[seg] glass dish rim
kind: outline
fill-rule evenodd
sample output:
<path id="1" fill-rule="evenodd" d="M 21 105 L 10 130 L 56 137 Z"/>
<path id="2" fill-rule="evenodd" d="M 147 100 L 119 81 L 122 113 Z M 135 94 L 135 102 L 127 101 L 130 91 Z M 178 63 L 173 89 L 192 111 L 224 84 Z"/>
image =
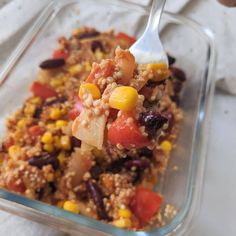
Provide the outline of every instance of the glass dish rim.
<path id="1" fill-rule="evenodd" d="M 81 215 L 75 215 L 58 208 L 39 201 L 29 199 L 25 197 L 0 189 L 0 207 L 2 207 L 2 199 L 10 202 L 13 204 L 18 204 L 22 207 L 27 207 L 32 211 L 55 218 L 55 220 L 68 221 L 68 220 L 74 223 L 101 231 L 105 233 L 130 235 L 165 235 L 177 230 L 190 213 L 193 218 L 194 212 L 192 201 L 196 202 L 199 197 L 194 186 L 197 184 L 201 185 L 200 181 L 195 183 L 198 170 L 201 166 L 197 167 L 200 162 L 198 159 L 199 152 L 205 152 L 205 150 L 198 150 L 199 144 L 201 147 L 200 134 L 204 127 L 204 123 L 207 116 L 207 102 L 206 98 L 214 89 L 214 82 L 213 84 L 216 60 L 216 51 L 213 33 L 207 28 L 192 20 L 174 13 L 165 12 L 165 15 L 171 19 L 175 19 L 178 23 L 188 27 L 192 29 L 201 36 L 205 40 L 208 47 L 207 50 L 207 62 L 205 70 L 204 79 L 201 90 L 201 95 L 198 110 L 197 120 L 194 135 L 194 139 L 191 157 L 193 161 L 190 166 L 191 172 L 188 189 L 184 203 L 185 204 L 170 223 L 160 228 L 149 231 L 138 231 L 134 232 L 121 229 L 118 229 L 111 225 L 103 223 Z M 2 72 L 0 72 L 0 88 L 10 76 L 10 73 L 15 67 L 25 51 L 27 50 L 27 46 L 31 43 L 33 38 L 46 26 L 45 23 L 50 17 L 53 9 L 55 16 L 63 5 L 54 6 L 55 2 L 53 0 L 44 10 L 37 19 L 32 27 L 28 31 L 25 36 L 13 52 L 3 67 Z M 148 8 L 135 4 L 123 1 L 123 5 L 136 5 L 137 9 L 143 9 L 148 15 Z M 66 5 L 77 2 L 73 0 L 71 1 L 67 1 Z M 113 2 L 108 4 L 117 4 L 118 0 Z M 107 0 L 103 0 L 100 2 L 108 2 Z M 94 2 L 94 0 L 89 0 L 90 2 Z"/>

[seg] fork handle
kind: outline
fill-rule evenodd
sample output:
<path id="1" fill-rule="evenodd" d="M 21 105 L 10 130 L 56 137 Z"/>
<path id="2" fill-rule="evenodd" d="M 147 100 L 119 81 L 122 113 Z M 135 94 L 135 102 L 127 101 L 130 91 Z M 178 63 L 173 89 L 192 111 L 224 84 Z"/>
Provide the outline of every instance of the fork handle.
<path id="1" fill-rule="evenodd" d="M 152 0 L 151 12 L 150 13 L 147 26 L 146 29 L 146 31 L 158 32 L 157 29 L 158 29 L 160 20 L 166 0 Z"/>

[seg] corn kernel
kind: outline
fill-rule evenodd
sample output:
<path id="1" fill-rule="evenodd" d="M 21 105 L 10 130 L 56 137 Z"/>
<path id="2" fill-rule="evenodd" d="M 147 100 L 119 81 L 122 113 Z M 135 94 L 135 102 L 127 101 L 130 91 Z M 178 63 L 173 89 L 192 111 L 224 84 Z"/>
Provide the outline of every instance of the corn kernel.
<path id="1" fill-rule="evenodd" d="M 26 127 L 28 122 L 27 121 L 26 119 L 22 119 L 17 122 L 17 127 L 21 129 Z"/>
<path id="2" fill-rule="evenodd" d="M 59 136 L 55 136 L 53 137 L 54 141 L 54 146 L 59 149 L 60 148 L 61 148 L 60 136 L 59 138 Z"/>
<path id="3" fill-rule="evenodd" d="M 29 116 L 33 115 L 36 109 L 36 106 L 32 104 L 27 104 L 24 109 L 24 113 L 27 115 L 31 115 Z"/>
<path id="4" fill-rule="evenodd" d="M 119 209 L 118 214 L 121 218 L 131 218 L 131 211 L 128 209 L 127 208 L 123 209 L 121 209 L 123 208 Z"/>
<path id="5" fill-rule="evenodd" d="M 79 208 L 77 203 L 73 201 L 65 201 L 63 205 L 63 209 L 77 214 L 79 213 Z"/>
<path id="6" fill-rule="evenodd" d="M 160 147 L 161 145 L 161 148 L 164 152 L 165 154 L 169 154 L 172 149 L 172 143 L 170 141 L 166 140 L 162 142 L 161 141 Z"/>
<path id="7" fill-rule="evenodd" d="M 40 105 L 42 103 L 42 99 L 39 97 L 32 97 L 29 101 L 30 103 L 36 105 Z"/>
<path id="8" fill-rule="evenodd" d="M 79 64 L 75 64 L 77 65 L 70 66 L 68 70 L 71 75 L 74 76 L 78 74 L 82 69 L 82 66 Z"/>
<path id="9" fill-rule="evenodd" d="M 50 112 L 49 117 L 54 120 L 56 120 L 60 118 L 61 117 L 61 113 L 59 108 L 52 108 Z"/>
<path id="10" fill-rule="evenodd" d="M 52 144 L 44 144 L 43 147 L 43 149 L 49 153 L 52 153 L 54 150 L 54 148 Z"/>
<path id="11" fill-rule="evenodd" d="M 20 157 L 21 153 L 21 149 L 19 145 L 12 145 L 10 148 L 9 146 L 8 153 L 11 159 L 16 160 Z"/>
<path id="12" fill-rule="evenodd" d="M 60 164 L 61 165 L 63 165 L 65 161 L 65 156 L 64 152 L 60 152 L 58 156 L 57 157 Z"/>
<path id="13" fill-rule="evenodd" d="M 130 228 L 131 226 L 131 220 L 127 218 L 121 218 L 119 219 L 114 221 L 113 224 L 115 226 L 119 228 Z"/>
<path id="14" fill-rule="evenodd" d="M 56 121 L 56 128 L 59 129 L 67 125 L 68 124 L 67 121 L 63 120 L 60 120 Z"/>
<path id="15" fill-rule="evenodd" d="M 90 63 L 89 62 L 85 62 L 84 64 L 85 66 L 85 70 L 89 72 L 91 71 L 92 67 Z"/>
<path id="16" fill-rule="evenodd" d="M 51 131 L 55 130 L 56 128 L 55 124 L 54 123 L 51 123 L 47 124 L 47 129 Z"/>
<path id="17" fill-rule="evenodd" d="M 63 135 L 65 136 L 61 136 L 60 143 L 62 149 L 66 150 L 70 150 L 71 149 L 71 145 L 69 136 Z"/>
<path id="18" fill-rule="evenodd" d="M 97 60 L 99 60 L 103 59 L 103 55 L 105 55 L 100 51 L 102 50 L 97 49 L 95 52 L 95 56 Z"/>
<path id="19" fill-rule="evenodd" d="M 46 178 L 48 182 L 52 182 L 54 179 L 54 174 L 53 173 L 49 173 L 46 177 Z"/>
<path id="20" fill-rule="evenodd" d="M 89 83 L 84 83 L 82 84 L 81 85 L 79 91 L 79 97 L 82 99 L 85 92 L 89 92 L 92 95 L 93 99 L 99 99 L 101 97 L 101 93 L 99 89 L 95 84 Z"/>
<path id="21" fill-rule="evenodd" d="M 50 85 L 53 87 L 55 87 L 55 88 L 60 86 L 64 84 L 64 81 L 60 79 L 56 78 L 58 79 L 53 79 L 50 81 Z"/>
<path id="22" fill-rule="evenodd" d="M 151 69 L 154 74 L 154 76 L 156 76 L 158 80 L 162 80 L 168 78 L 170 75 L 170 70 L 169 70 L 167 65 L 163 63 L 150 63 L 152 64 L 148 64 L 147 68 L 150 69 Z"/>
<path id="23" fill-rule="evenodd" d="M 41 138 L 42 143 L 49 144 L 51 144 L 53 142 L 53 138 L 52 133 L 47 131 L 48 132 L 45 132 Z"/>
<path id="24" fill-rule="evenodd" d="M 111 94 L 110 98 L 109 99 L 109 103 L 110 107 L 121 110 L 126 111 L 131 111 L 136 105 L 138 99 L 138 95 L 137 90 L 132 87 L 128 86 L 122 86 L 115 88 Z"/>

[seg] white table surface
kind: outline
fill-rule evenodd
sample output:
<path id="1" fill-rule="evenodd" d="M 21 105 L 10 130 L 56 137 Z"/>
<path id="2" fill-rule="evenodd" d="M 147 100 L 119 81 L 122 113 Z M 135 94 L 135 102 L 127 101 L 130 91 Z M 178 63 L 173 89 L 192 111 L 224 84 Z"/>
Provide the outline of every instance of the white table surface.
<path id="1" fill-rule="evenodd" d="M 198 216 L 194 218 L 192 226 L 186 235 L 197 236 L 232 236 L 236 235 L 236 226 L 235 222 L 236 216 L 236 190 L 235 186 L 236 176 L 236 96 L 231 96 L 220 91 L 216 90 L 214 98 L 212 113 L 212 125 L 211 125 L 207 159 L 202 197 L 202 202 Z M 236 78 L 235 72 L 236 60 L 236 30 L 235 26 L 236 18 L 236 9 L 229 9 L 220 5 L 214 0 L 192 0 L 182 11 L 183 14 L 192 18 L 209 27 L 215 32 L 217 40 L 219 55 L 218 59 L 217 78 L 225 77 L 230 78 Z M 48 227 L 0 211 L 0 235 L 16 236 L 60 236 L 64 234 Z M 5 55 L 5 51 L 1 51 L 0 56 Z"/>

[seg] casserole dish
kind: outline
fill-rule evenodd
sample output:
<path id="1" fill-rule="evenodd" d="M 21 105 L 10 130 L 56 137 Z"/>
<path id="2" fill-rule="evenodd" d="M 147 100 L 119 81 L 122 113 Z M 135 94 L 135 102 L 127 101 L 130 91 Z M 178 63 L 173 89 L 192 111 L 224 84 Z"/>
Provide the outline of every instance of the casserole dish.
<path id="1" fill-rule="evenodd" d="M 175 206 L 178 212 L 174 219 L 159 229 L 154 228 L 147 232 L 130 232 L 116 228 L 82 216 L 77 216 L 43 203 L 31 200 L 3 190 L 0 191 L 1 201 L 1 208 L 6 210 L 69 232 L 74 232 L 91 235 L 98 232 L 102 235 L 165 235 L 172 232 L 183 232 L 192 218 L 198 203 L 205 157 L 205 148 L 207 136 L 205 132 L 208 124 L 207 117 L 209 111 L 213 88 L 212 79 L 214 75 L 215 57 L 214 45 L 210 31 L 202 28 L 195 23 L 182 17 L 168 13 L 163 17 L 163 41 L 166 49 L 177 58 L 177 65 L 186 69 L 188 80 L 182 95 L 181 107 L 184 112 L 184 120 L 182 124 L 179 138 L 177 142 L 177 147 L 172 154 L 168 167 L 161 181 L 156 187 L 157 191 L 163 194 L 167 202 Z M 9 60 L 1 74 L 1 90 L 0 95 L 2 103 L 0 105 L 2 113 L 1 118 L 1 127 L 4 127 L 4 121 L 7 115 L 13 112 L 22 103 L 28 92 L 28 84 L 37 76 L 37 66 L 53 49 L 57 38 L 62 35 L 68 36 L 73 28 L 81 26 L 92 26 L 102 31 L 112 29 L 134 35 L 138 37 L 142 31 L 150 8 L 125 2 L 117 1 L 110 3 L 106 1 L 95 2 L 91 0 L 86 2 L 80 1 L 58 1 L 50 3 L 29 31 Z"/>

